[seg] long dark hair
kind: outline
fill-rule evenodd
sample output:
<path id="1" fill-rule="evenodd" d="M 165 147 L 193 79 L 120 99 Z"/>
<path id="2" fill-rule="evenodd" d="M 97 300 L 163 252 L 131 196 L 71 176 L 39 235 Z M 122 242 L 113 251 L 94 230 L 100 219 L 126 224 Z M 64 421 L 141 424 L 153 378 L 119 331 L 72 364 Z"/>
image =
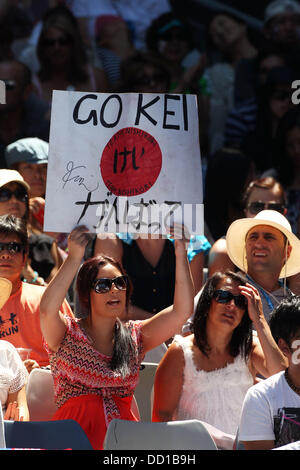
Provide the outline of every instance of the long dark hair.
<path id="1" fill-rule="evenodd" d="M 245 285 L 247 282 L 243 275 L 229 271 L 214 273 L 207 281 L 204 286 L 197 305 L 192 325 L 192 330 L 194 334 L 196 344 L 202 353 L 207 357 L 209 357 L 210 347 L 208 343 L 206 332 L 206 324 L 214 293 L 220 281 L 230 278 L 234 282 L 238 283 L 238 285 Z M 252 323 L 248 314 L 248 310 L 246 306 L 245 312 L 240 323 L 233 332 L 229 347 L 230 347 L 230 353 L 234 358 L 240 354 L 246 359 L 248 358 L 252 347 Z"/>
<path id="2" fill-rule="evenodd" d="M 122 265 L 114 259 L 108 256 L 99 255 L 85 261 L 78 272 L 76 284 L 79 301 L 85 313 L 89 315 L 91 310 L 90 297 L 91 286 L 97 277 L 99 268 L 108 264 L 110 264 L 118 269 L 122 275 L 127 275 Z M 129 372 L 129 367 L 134 351 L 134 347 L 130 331 L 122 321 L 117 317 L 114 332 L 114 336 L 113 351 L 111 359 L 110 366 L 113 371 L 119 371 L 124 378 Z M 132 289 L 130 280 L 126 292 L 126 308 L 128 308 Z"/>

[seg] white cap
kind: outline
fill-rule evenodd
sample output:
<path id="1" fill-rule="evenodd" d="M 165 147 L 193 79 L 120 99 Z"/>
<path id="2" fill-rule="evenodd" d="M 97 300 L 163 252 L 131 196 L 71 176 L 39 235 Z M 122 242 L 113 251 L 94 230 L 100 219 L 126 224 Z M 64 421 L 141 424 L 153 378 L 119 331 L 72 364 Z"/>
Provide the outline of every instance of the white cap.
<path id="1" fill-rule="evenodd" d="M 272 18 L 277 15 L 285 13 L 300 13 L 300 5 L 297 1 L 293 0 L 275 0 L 268 5 L 265 10 L 264 18 L 264 22 L 265 24 Z"/>

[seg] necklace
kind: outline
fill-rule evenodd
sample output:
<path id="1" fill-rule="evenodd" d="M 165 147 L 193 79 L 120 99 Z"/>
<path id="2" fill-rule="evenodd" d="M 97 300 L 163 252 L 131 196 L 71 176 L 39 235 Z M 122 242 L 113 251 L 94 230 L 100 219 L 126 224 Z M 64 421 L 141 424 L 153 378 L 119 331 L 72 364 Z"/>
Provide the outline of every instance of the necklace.
<path id="1" fill-rule="evenodd" d="M 299 395 L 300 395 L 300 387 L 299 387 L 295 385 L 294 384 L 291 380 L 288 374 L 288 367 L 285 371 L 284 376 L 285 374 L 285 378 L 288 384 L 293 391 Z"/>
<path id="2" fill-rule="evenodd" d="M 279 301 L 271 292 L 267 291 L 263 288 L 257 283 L 247 274 L 246 276 L 254 285 L 261 293 L 265 299 L 271 311 L 273 311 L 274 307 L 277 304 L 279 304 Z M 275 302 L 275 304 L 274 306 L 273 302 Z"/>

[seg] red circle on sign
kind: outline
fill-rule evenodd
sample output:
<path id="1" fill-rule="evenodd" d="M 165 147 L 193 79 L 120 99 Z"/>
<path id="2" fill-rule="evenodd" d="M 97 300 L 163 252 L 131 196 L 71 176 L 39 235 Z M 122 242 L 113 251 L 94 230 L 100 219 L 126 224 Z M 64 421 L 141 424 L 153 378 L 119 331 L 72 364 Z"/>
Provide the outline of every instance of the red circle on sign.
<path id="1" fill-rule="evenodd" d="M 121 129 L 115 134 L 111 138 L 104 148 L 101 158 L 100 165 L 101 174 L 104 182 L 109 191 L 118 196 L 135 196 L 147 192 L 155 183 L 160 173 L 162 165 L 162 154 L 159 145 L 153 136 L 146 132 L 140 129 L 131 127 Z"/>

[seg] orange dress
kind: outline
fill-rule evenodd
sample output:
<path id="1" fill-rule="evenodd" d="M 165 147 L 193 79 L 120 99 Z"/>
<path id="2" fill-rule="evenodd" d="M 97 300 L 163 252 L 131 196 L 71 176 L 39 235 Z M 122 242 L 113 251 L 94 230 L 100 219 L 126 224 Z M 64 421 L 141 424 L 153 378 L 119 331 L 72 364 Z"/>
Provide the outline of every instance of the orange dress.
<path id="1" fill-rule="evenodd" d="M 103 443 L 108 425 L 112 419 L 137 420 L 131 409 L 132 398 L 138 381 L 140 365 L 144 357 L 141 330 L 142 321 L 130 321 L 126 324 L 131 333 L 134 346 L 134 353 L 131 358 L 129 374 L 123 379 L 119 372 L 113 371 L 109 368 L 110 358 L 94 349 L 92 343 L 76 319 L 67 318 L 67 330 L 63 340 L 57 352 L 52 352 L 46 344 L 49 355 L 51 370 L 54 378 L 55 398 L 58 409 L 52 419 L 74 419 L 79 423 L 89 439 L 93 448 L 98 450 L 103 449 Z"/>

